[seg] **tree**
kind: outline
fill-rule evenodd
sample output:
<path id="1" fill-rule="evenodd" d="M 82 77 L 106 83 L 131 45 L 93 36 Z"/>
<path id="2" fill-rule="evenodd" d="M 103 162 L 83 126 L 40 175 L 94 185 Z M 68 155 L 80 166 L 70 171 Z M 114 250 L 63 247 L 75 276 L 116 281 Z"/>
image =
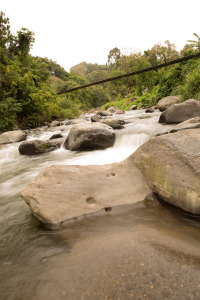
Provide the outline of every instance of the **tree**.
<path id="1" fill-rule="evenodd" d="M 6 48 L 8 43 L 9 43 L 10 37 L 11 37 L 10 26 L 9 18 L 6 18 L 4 13 L 1 10 L 0 15 L 0 48 L 4 48 L 0 50 L 2 50 Z"/>
<path id="2" fill-rule="evenodd" d="M 193 40 L 188 40 L 188 42 L 192 44 L 188 45 L 187 44 L 187 48 L 191 49 L 192 48 L 193 48 L 199 52 L 200 52 L 200 36 L 198 34 L 194 33 L 193 34 L 197 39 L 197 41 Z"/>
<path id="3" fill-rule="evenodd" d="M 171 41 L 167 40 L 163 43 L 166 45 L 162 45 L 161 43 L 154 45 L 150 51 L 151 51 L 151 56 L 153 57 L 154 63 L 154 65 L 156 61 L 155 59 L 155 55 L 157 59 L 157 64 L 160 64 L 169 62 L 169 61 L 177 59 L 179 57 L 179 53 L 176 50 L 175 44 L 169 42 Z"/>
<path id="4" fill-rule="evenodd" d="M 34 42 L 35 42 L 34 33 L 25 28 L 23 28 L 19 31 L 17 31 L 17 37 L 16 41 L 17 43 L 18 53 L 23 56 L 26 56 L 30 51 L 32 47 Z"/>
<path id="5" fill-rule="evenodd" d="M 120 50 L 116 47 L 114 48 L 113 49 L 109 51 L 108 57 L 107 64 L 110 66 L 114 65 L 119 58 L 120 60 L 121 54 Z"/>

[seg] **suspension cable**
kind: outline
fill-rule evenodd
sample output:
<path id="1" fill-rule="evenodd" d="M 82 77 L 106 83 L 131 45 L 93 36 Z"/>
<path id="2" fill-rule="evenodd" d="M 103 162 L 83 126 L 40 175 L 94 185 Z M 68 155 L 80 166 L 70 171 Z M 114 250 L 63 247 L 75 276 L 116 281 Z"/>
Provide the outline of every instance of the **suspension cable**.
<path id="1" fill-rule="evenodd" d="M 183 57 L 179 58 L 180 59 L 173 60 L 169 62 L 150 67 L 132 72 L 121 75 L 115 76 L 116 77 L 111 77 L 98 81 L 84 85 L 79 86 L 63 91 L 57 92 L 57 94 L 67 93 L 70 92 L 81 89 L 96 85 L 111 81 L 135 75 L 140 74 L 151 71 L 171 65 L 189 60 L 193 58 L 197 58 L 200 57 L 200 52 L 198 52 L 198 53 Z"/>

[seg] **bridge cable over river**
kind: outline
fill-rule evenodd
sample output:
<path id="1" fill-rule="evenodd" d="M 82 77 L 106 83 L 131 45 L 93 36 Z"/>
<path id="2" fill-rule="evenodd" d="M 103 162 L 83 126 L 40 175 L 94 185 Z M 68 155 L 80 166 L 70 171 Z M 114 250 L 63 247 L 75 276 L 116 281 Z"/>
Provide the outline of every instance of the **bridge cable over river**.
<path id="1" fill-rule="evenodd" d="M 200 57 L 200 52 L 198 52 L 198 53 L 183 57 L 180 58 L 175 60 L 170 61 L 166 63 L 161 64 L 143 69 L 132 72 L 127 73 L 122 75 L 111 77 L 98 81 L 84 85 L 79 86 L 65 90 L 59 92 L 56 94 L 61 94 L 70 92 L 78 90 L 92 86 L 104 83 L 111 81 L 116 80 L 123 78 L 140 74 L 151 71 L 155 70 L 172 65 L 178 63 L 186 61 L 191 59 Z"/>

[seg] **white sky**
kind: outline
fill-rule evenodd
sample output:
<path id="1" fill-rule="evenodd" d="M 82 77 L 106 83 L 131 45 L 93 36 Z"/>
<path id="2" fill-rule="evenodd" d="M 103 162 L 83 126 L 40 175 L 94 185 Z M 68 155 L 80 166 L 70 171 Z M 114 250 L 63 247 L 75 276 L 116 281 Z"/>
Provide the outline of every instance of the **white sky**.
<path id="1" fill-rule="evenodd" d="M 83 61 L 90 63 L 106 64 L 108 52 L 116 46 L 122 50 L 130 49 L 142 51 L 149 49 L 154 45 L 159 42 L 163 43 L 167 39 L 174 43 L 179 51 L 187 42 L 187 40 L 194 39 L 193 33 L 200 35 L 200 0 L 192 0 L 188 1 L 180 0 L 99 0 L 36 0 L 32 1 L 28 0 L 0 0 L 0 10 L 3 11 L 10 20 L 11 30 L 14 35 L 19 30 L 24 27 L 34 32 L 36 41 L 31 52 L 32 55 L 36 56 L 47 57 L 51 60 L 56 61 L 68 71 L 73 66 Z"/>

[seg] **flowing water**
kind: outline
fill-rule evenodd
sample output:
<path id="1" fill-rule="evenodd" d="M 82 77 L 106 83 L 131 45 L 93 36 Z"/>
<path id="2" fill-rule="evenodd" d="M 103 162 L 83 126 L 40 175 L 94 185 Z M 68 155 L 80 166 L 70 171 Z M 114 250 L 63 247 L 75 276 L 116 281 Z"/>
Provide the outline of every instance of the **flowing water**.
<path id="1" fill-rule="evenodd" d="M 55 231 L 44 228 L 32 215 L 29 208 L 20 197 L 20 191 L 45 167 L 54 164 L 99 164 L 99 165 L 121 161 L 127 157 L 152 136 L 162 131 L 166 131 L 171 127 L 158 124 L 159 113 L 146 114 L 142 111 L 128 112 L 122 116 L 128 123 L 124 129 L 117 131 L 117 137 L 114 147 L 105 150 L 89 152 L 73 152 L 61 149 L 44 155 L 29 157 L 19 155 L 18 150 L 19 143 L 4 145 L 0 147 L 0 299 L 6 300 L 89 299 L 200 299 L 200 227 L 199 223 L 175 213 L 153 202 L 142 201 L 136 204 L 117 207 L 108 213 L 102 213 L 70 224 Z M 42 128 L 30 131 L 27 139 L 47 139 L 55 133 L 61 133 L 66 137 L 71 126 L 55 128 Z"/>

